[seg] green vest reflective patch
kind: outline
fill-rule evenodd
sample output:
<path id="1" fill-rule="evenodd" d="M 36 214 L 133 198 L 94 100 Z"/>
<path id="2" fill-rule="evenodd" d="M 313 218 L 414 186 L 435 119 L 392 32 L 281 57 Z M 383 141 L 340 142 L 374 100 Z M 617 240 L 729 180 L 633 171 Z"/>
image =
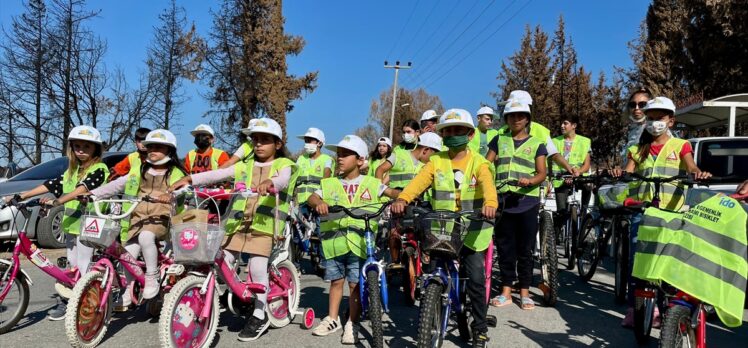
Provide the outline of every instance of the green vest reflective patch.
<path id="1" fill-rule="evenodd" d="M 282 233 L 288 216 L 290 192 L 293 192 L 298 173 L 296 165 L 290 160 L 286 158 L 278 158 L 273 161 L 269 175 L 270 178 L 283 168 L 290 167 L 292 172 L 288 186 L 279 193 L 278 219 L 276 220 L 274 211 L 276 207 L 275 195 L 259 196 L 256 210 L 253 217 L 251 229 L 260 233 L 273 236 L 275 226 L 277 233 Z M 247 199 L 241 196 L 236 196 L 232 204 L 225 227 L 228 235 L 238 232 L 242 225 L 243 217 L 247 203 Z M 234 166 L 235 170 L 234 179 L 236 188 L 236 183 L 243 183 L 249 190 L 252 186 L 252 174 L 254 167 L 254 156 L 245 161 L 239 162 Z"/>
<path id="2" fill-rule="evenodd" d="M 64 208 L 62 224 L 63 231 L 72 235 L 78 235 L 80 232 L 80 219 L 83 214 L 80 203 L 76 198 L 64 204 Z M 63 195 L 74 191 L 79 182 L 78 177 L 78 172 L 80 168 L 78 168 L 71 173 L 67 170 L 64 172 L 62 181 L 63 189 Z M 100 169 L 103 170 L 105 174 L 103 183 L 107 181 L 109 174 L 109 169 L 104 163 L 100 162 L 92 165 L 87 169 L 83 177 L 84 178 L 95 171 Z M 86 209 L 87 212 L 94 212 L 94 208 L 93 204 L 89 204 Z"/>
<path id="3" fill-rule="evenodd" d="M 688 141 L 672 137 L 668 140 L 655 160 L 651 155 L 647 154 L 646 158 L 642 159 L 639 158 L 639 145 L 632 146 L 629 150 L 636 162 L 636 173 L 643 176 L 651 178 L 658 178 L 669 177 L 687 174 L 685 162 L 680 159 L 680 152 L 683 146 Z M 660 187 L 660 208 L 675 211 L 679 210 L 683 205 L 686 192 L 686 187 L 682 184 L 663 183 Z M 651 201 L 654 196 L 654 183 L 631 182 L 629 186 L 631 195 L 641 201 Z"/>
<path id="4" fill-rule="evenodd" d="M 476 127 L 475 132 L 473 137 L 468 144 L 469 148 L 474 152 L 479 154 L 484 157 L 485 157 L 488 151 L 488 144 L 499 134 L 498 130 L 492 129 L 487 129 L 486 133 L 482 133 Z"/>
<path id="5" fill-rule="evenodd" d="M 139 174 L 142 164 L 142 161 L 139 152 L 136 151 L 129 154 L 128 154 L 127 158 L 130 165 L 130 171 L 136 170 Z"/>
<path id="6" fill-rule="evenodd" d="M 743 307 L 748 274 L 748 243 L 746 239 L 746 219 L 748 215 L 736 200 L 723 195 L 716 195 L 694 206 L 686 213 L 669 212 L 655 208 L 646 209 L 639 231 L 632 275 L 640 279 L 655 282 L 663 281 L 702 301 L 714 306 L 720 318 L 726 326 L 735 327 L 742 325 Z"/>
<path id="7" fill-rule="evenodd" d="M 225 152 L 219 149 L 213 148 L 210 159 L 210 170 L 215 170 L 219 168 L 219 163 L 218 163 L 220 156 Z M 192 149 L 188 154 L 188 156 L 190 167 L 186 169 L 190 172 L 192 172 L 192 169 L 195 165 L 195 161 L 197 154 L 196 150 Z"/>
<path id="8" fill-rule="evenodd" d="M 451 161 L 448 152 L 440 152 L 429 157 L 435 168 L 434 179 L 432 183 L 433 195 L 431 201 L 433 209 L 457 211 L 455 179 Z M 484 194 L 477 180 L 479 169 L 482 165 L 489 166 L 489 162 L 478 153 L 467 151 L 470 158 L 460 186 L 460 210 L 465 211 L 481 211 L 484 203 Z M 466 247 L 476 251 L 482 251 L 488 248 L 493 232 L 493 226 L 487 222 L 468 220 L 467 233 L 463 242 Z M 453 224 L 447 224 L 447 231 L 453 231 Z M 433 222 L 432 226 L 437 228 L 438 222 Z"/>
<path id="9" fill-rule="evenodd" d="M 535 157 L 539 147 L 543 143 L 538 139 L 531 135 L 518 149 L 514 149 L 514 141 L 511 135 L 500 135 L 498 142 L 498 153 L 495 161 L 496 171 L 496 185 L 498 186 L 506 180 L 518 180 L 524 178 L 530 179 L 536 174 Z M 504 185 L 498 193 L 512 192 L 529 196 L 539 196 L 540 192 L 540 186 L 520 187 Z"/>
<path id="10" fill-rule="evenodd" d="M 591 147 L 591 140 L 580 135 L 576 135 L 572 143 L 571 151 L 567 160 L 570 166 L 574 168 L 580 169 L 583 165 Z M 562 155 L 565 147 L 565 140 L 564 136 L 560 136 L 552 139 L 556 147 Z M 554 161 L 552 161 L 552 171 L 554 174 L 567 172 L 563 168 Z M 563 184 L 563 180 L 555 179 L 552 183 L 555 188 L 559 187 Z"/>
<path id="11" fill-rule="evenodd" d="M 123 198 L 128 199 L 133 199 L 138 198 L 139 190 L 141 182 L 141 178 L 140 165 L 135 171 L 133 166 L 127 176 Z M 130 217 L 120 220 L 121 229 L 120 238 L 123 244 L 128 240 L 128 233 L 130 226 Z M 169 179 L 169 185 L 173 184 L 177 181 L 185 176 L 183 172 L 175 167 L 172 167 Z M 176 213 L 181 213 L 184 208 L 184 197 L 179 197 L 177 203 Z M 126 211 L 131 207 L 132 203 L 124 203 L 122 207 L 122 212 Z"/>
<path id="12" fill-rule="evenodd" d="M 405 188 L 415 176 L 422 165 L 420 162 L 414 163 L 411 151 L 405 149 L 397 145 L 393 151 L 395 158 L 395 163 L 392 163 L 392 167 L 389 172 L 389 176 L 390 180 L 388 186 L 394 188 Z"/>
<path id="13" fill-rule="evenodd" d="M 325 168 L 325 164 L 328 162 L 332 164 L 332 157 L 326 154 L 322 154 L 317 158 L 313 160 L 306 154 L 299 157 L 296 162 L 299 174 L 298 175 L 296 189 L 295 188 L 296 201 L 299 205 L 305 203 L 311 195 L 313 193 L 320 188 L 320 183 L 324 176 Z M 330 171 L 334 170 L 331 166 Z"/>
<path id="14" fill-rule="evenodd" d="M 332 213 L 320 217 L 321 223 L 320 228 L 322 235 L 322 241 L 323 253 L 326 258 L 332 258 L 352 252 L 362 259 L 366 257 L 366 242 L 364 238 L 365 221 L 351 218 L 343 212 L 339 213 Z M 374 213 L 380 208 L 378 195 L 381 183 L 379 179 L 368 176 L 363 176 L 359 186 L 354 195 L 352 202 L 349 202 L 348 195 L 340 179 L 336 177 L 322 179 L 321 186 L 324 202 L 331 206 L 338 205 L 348 208 L 356 208 L 352 210 L 358 214 L 366 212 Z M 377 232 L 377 223 L 372 219 L 370 226 L 373 232 Z"/>

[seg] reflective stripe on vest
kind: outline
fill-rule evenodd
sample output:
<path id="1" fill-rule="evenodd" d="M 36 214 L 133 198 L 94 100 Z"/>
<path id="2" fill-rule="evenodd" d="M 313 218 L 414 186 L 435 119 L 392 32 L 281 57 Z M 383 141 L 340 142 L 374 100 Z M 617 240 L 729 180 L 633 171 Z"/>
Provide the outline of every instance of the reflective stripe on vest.
<path id="1" fill-rule="evenodd" d="M 591 147 L 591 140 L 580 135 L 576 135 L 572 143 L 571 149 L 567 161 L 571 167 L 579 169 L 583 166 Z M 565 140 L 564 136 L 560 136 L 552 139 L 556 147 L 562 155 L 565 145 Z M 554 161 L 552 161 L 552 173 L 564 173 L 567 171 L 564 169 Z M 556 179 L 552 182 L 554 187 L 558 188 L 563 184 L 563 180 Z"/>
<path id="2" fill-rule="evenodd" d="M 134 199 L 138 197 L 141 180 L 141 175 L 139 166 L 135 171 L 132 166 L 128 175 L 125 187 L 123 198 L 128 199 Z M 130 217 L 120 220 L 121 229 L 120 238 L 123 243 L 127 241 L 130 227 Z M 176 167 L 172 167 L 168 183 L 171 185 L 185 176 L 183 172 Z M 177 203 L 176 212 L 177 214 L 182 212 L 184 208 L 184 197 L 179 197 Z M 122 207 L 122 211 L 127 211 L 132 204 L 125 202 Z"/>
<path id="3" fill-rule="evenodd" d="M 219 165 L 218 161 L 220 157 L 224 152 L 224 151 L 214 148 L 213 147 L 211 155 L 210 170 L 214 170 L 218 169 Z M 196 150 L 192 149 L 188 154 L 188 157 L 190 165 L 190 168 L 186 168 L 192 173 L 192 169 L 195 165 L 195 161 L 197 154 Z"/>
<path id="4" fill-rule="evenodd" d="M 318 158 L 314 159 L 314 163 L 312 165 L 312 159 L 307 155 L 303 155 L 298 158 L 296 162 L 298 169 L 297 187 L 295 192 L 296 196 L 296 202 L 302 204 L 306 202 L 311 195 L 313 193 L 320 188 L 320 183 L 324 176 L 326 162 L 332 163 L 332 158 L 326 154 L 321 154 Z"/>
<path id="5" fill-rule="evenodd" d="M 455 186 L 452 162 L 447 152 L 440 152 L 431 156 L 430 160 L 433 164 L 435 172 L 432 186 L 434 193 L 431 201 L 433 209 L 457 211 L 456 194 L 457 190 Z M 477 181 L 478 172 L 482 165 L 490 166 L 489 162 L 477 153 L 468 151 L 469 158 L 466 171 L 463 176 L 463 181 L 460 188 L 460 207 L 461 211 L 481 210 L 484 202 L 484 195 L 480 185 Z M 463 242 L 466 247 L 476 251 L 482 251 L 487 249 L 493 233 L 493 229 L 490 223 L 470 220 L 468 224 L 468 231 Z M 448 223 L 446 231 L 452 231 L 454 227 L 452 223 Z M 432 228 L 438 228 L 438 222 L 432 222 Z"/>
<path id="6" fill-rule="evenodd" d="M 360 258 L 366 258 L 366 242 L 363 237 L 366 222 L 362 220 L 354 219 L 341 212 L 319 217 L 321 221 L 320 227 L 322 238 L 323 255 L 327 258 L 332 258 L 352 252 Z M 338 205 L 348 208 L 354 208 L 352 212 L 361 213 L 366 212 L 375 213 L 381 205 L 375 203 L 380 202 L 378 195 L 381 181 L 373 177 L 363 175 L 359 186 L 353 197 L 353 201 L 349 202 L 348 195 L 339 179 L 335 177 L 323 179 L 321 185 L 324 202 L 331 206 Z M 377 223 L 372 219 L 370 226 L 373 232 L 377 232 Z"/>
<path id="7" fill-rule="evenodd" d="M 725 325 L 735 327 L 742 323 L 745 289 L 748 282 L 748 242 L 746 238 L 746 213 L 737 201 L 723 195 L 716 195 L 692 207 L 687 213 L 670 212 L 654 208 L 648 208 L 640 225 L 632 275 L 640 279 L 655 282 L 663 281 L 694 297 L 714 306 Z"/>
<path id="8" fill-rule="evenodd" d="M 275 210 L 276 206 L 275 195 L 259 196 L 258 199 L 257 207 L 252 219 L 251 229 L 260 233 L 272 236 L 274 232 L 281 233 L 288 215 L 290 196 L 289 192 L 293 192 L 294 187 L 298 173 L 297 167 L 291 160 L 284 158 L 278 158 L 273 161 L 269 175 L 270 178 L 282 169 L 290 166 L 292 173 L 287 187 L 279 192 L 278 220 L 275 219 Z M 233 202 L 228 217 L 226 224 L 226 233 L 230 235 L 238 232 L 242 225 L 243 217 L 247 203 L 247 199 L 241 196 L 237 196 Z M 248 189 L 252 187 L 252 174 L 254 167 L 254 156 L 246 161 L 236 163 L 234 177 L 235 183 L 243 183 Z"/>
<path id="9" fill-rule="evenodd" d="M 475 133 L 473 137 L 468 144 L 469 148 L 474 152 L 480 154 L 484 158 L 488 151 L 488 144 L 499 134 L 498 130 L 492 129 L 487 129 L 485 133 L 480 132 L 480 130 L 476 128 Z M 484 143 L 480 140 L 485 140 L 485 143 Z"/>
<path id="10" fill-rule="evenodd" d="M 638 159 L 639 149 L 638 145 L 633 146 L 628 150 L 636 160 L 636 173 L 649 178 L 656 178 L 669 177 L 686 174 L 685 161 L 680 160 L 680 151 L 687 141 L 671 137 L 663 147 L 660 153 L 655 161 L 649 153 L 644 160 Z M 683 204 L 686 191 L 686 187 L 681 184 L 664 183 L 660 185 L 661 189 L 660 196 L 660 208 L 675 211 L 679 210 Z M 654 196 L 654 184 L 650 183 L 634 182 L 629 184 L 631 193 L 637 200 L 646 201 L 651 201 Z"/>
<path id="11" fill-rule="evenodd" d="M 536 174 L 535 157 L 539 146 L 543 143 L 531 135 L 518 149 L 514 149 L 514 141 L 511 135 L 500 135 L 498 142 L 498 152 L 496 162 L 496 185 L 499 186 L 504 180 L 518 180 L 524 178 L 530 179 Z M 539 196 L 540 192 L 539 185 L 528 187 L 518 187 L 506 185 L 500 189 L 499 193 L 512 192 L 529 196 Z"/>
<path id="12" fill-rule="evenodd" d="M 83 214 L 80 203 L 76 198 L 64 204 L 62 224 L 62 230 L 68 234 L 77 235 L 80 233 L 80 219 Z M 80 181 L 78 179 L 78 172 L 79 168 L 71 173 L 67 170 L 63 173 L 62 186 L 63 184 L 63 195 L 74 191 Z M 107 181 L 109 174 L 109 169 L 104 163 L 100 162 L 92 165 L 87 169 L 83 177 L 84 178 L 95 171 L 100 169 L 104 171 L 104 178 L 103 182 Z M 93 204 L 89 204 L 86 209 L 87 212 L 93 212 L 94 208 Z"/>
<path id="13" fill-rule="evenodd" d="M 410 151 L 398 146 L 394 149 L 395 159 L 395 163 L 392 163 L 392 167 L 389 172 L 389 176 L 390 180 L 388 186 L 395 188 L 403 188 L 407 186 L 417 173 L 421 166 L 414 164 L 412 155 Z"/>

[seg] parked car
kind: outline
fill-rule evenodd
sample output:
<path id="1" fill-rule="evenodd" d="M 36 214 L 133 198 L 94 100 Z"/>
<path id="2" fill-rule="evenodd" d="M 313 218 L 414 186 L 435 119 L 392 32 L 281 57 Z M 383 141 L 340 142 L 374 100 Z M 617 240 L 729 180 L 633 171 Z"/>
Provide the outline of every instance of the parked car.
<path id="1" fill-rule="evenodd" d="M 39 185 L 48 180 L 61 176 L 68 165 L 68 157 L 61 157 L 34 166 L 0 184 L 0 197 L 4 197 L 27 191 Z M 64 207 L 60 206 L 49 210 L 47 216 L 39 216 L 39 208 L 33 208 L 29 217 L 30 221 L 26 232 L 30 238 L 35 238 L 41 247 L 50 248 L 64 248 L 64 236 L 61 230 L 61 224 Z M 13 213 L 15 208 L 8 207 L 0 211 L 0 240 L 14 239 L 17 230 L 23 228 L 25 221 L 22 215 Z M 129 154 L 125 152 L 108 152 L 103 155 L 102 161 L 110 168 Z M 16 220 L 12 221 L 15 214 Z"/>

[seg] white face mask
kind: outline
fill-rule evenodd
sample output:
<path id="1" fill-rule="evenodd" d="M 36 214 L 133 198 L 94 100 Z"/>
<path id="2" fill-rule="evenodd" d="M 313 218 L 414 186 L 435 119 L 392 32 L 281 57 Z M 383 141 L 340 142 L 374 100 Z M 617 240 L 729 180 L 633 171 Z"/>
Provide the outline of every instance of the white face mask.
<path id="1" fill-rule="evenodd" d="M 170 160 L 170 158 L 168 156 L 158 161 L 151 161 L 150 159 L 146 159 L 146 162 L 153 165 L 163 165 L 169 162 Z"/>
<path id="2" fill-rule="evenodd" d="M 316 153 L 317 149 L 318 148 L 316 144 L 312 144 L 308 143 L 304 145 L 304 152 L 310 155 Z"/>
<path id="3" fill-rule="evenodd" d="M 646 125 L 646 129 L 650 134 L 654 136 L 658 136 L 666 132 L 668 128 L 666 122 L 662 121 L 647 121 Z"/>
<path id="4" fill-rule="evenodd" d="M 407 143 L 411 144 L 416 142 L 417 138 L 414 134 L 408 133 L 404 133 L 403 136 L 403 141 Z"/>

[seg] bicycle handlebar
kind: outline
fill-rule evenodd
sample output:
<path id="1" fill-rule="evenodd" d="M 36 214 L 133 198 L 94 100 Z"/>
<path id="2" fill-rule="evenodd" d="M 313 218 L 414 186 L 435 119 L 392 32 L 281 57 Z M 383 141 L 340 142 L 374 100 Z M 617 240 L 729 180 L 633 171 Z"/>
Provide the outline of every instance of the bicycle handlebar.
<path id="1" fill-rule="evenodd" d="M 416 206 L 407 206 L 415 215 L 420 215 L 419 218 L 426 220 L 449 220 L 462 219 L 464 218 L 473 221 L 479 221 L 486 222 L 494 226 L 494 221 L 486 218 L 483 216 L 481 211 L 473 210 L 467 210 L 458 212 L 447 210 L 434 210 Z"/>
<path id="2" fill-rule="evenodd" d="M 338 205 L 334 205 L 329 207 L 328 209 L 330 213 L 337 213 L 342 212 L 352 218 L 362 220 L 370 220 L 375 218 L 381 215 L 387 207 L 391 205 L 393 201 L 385 202 L 375 213 L 369 213 L 357 214 L 352 211 L 348 208 Z"/>

